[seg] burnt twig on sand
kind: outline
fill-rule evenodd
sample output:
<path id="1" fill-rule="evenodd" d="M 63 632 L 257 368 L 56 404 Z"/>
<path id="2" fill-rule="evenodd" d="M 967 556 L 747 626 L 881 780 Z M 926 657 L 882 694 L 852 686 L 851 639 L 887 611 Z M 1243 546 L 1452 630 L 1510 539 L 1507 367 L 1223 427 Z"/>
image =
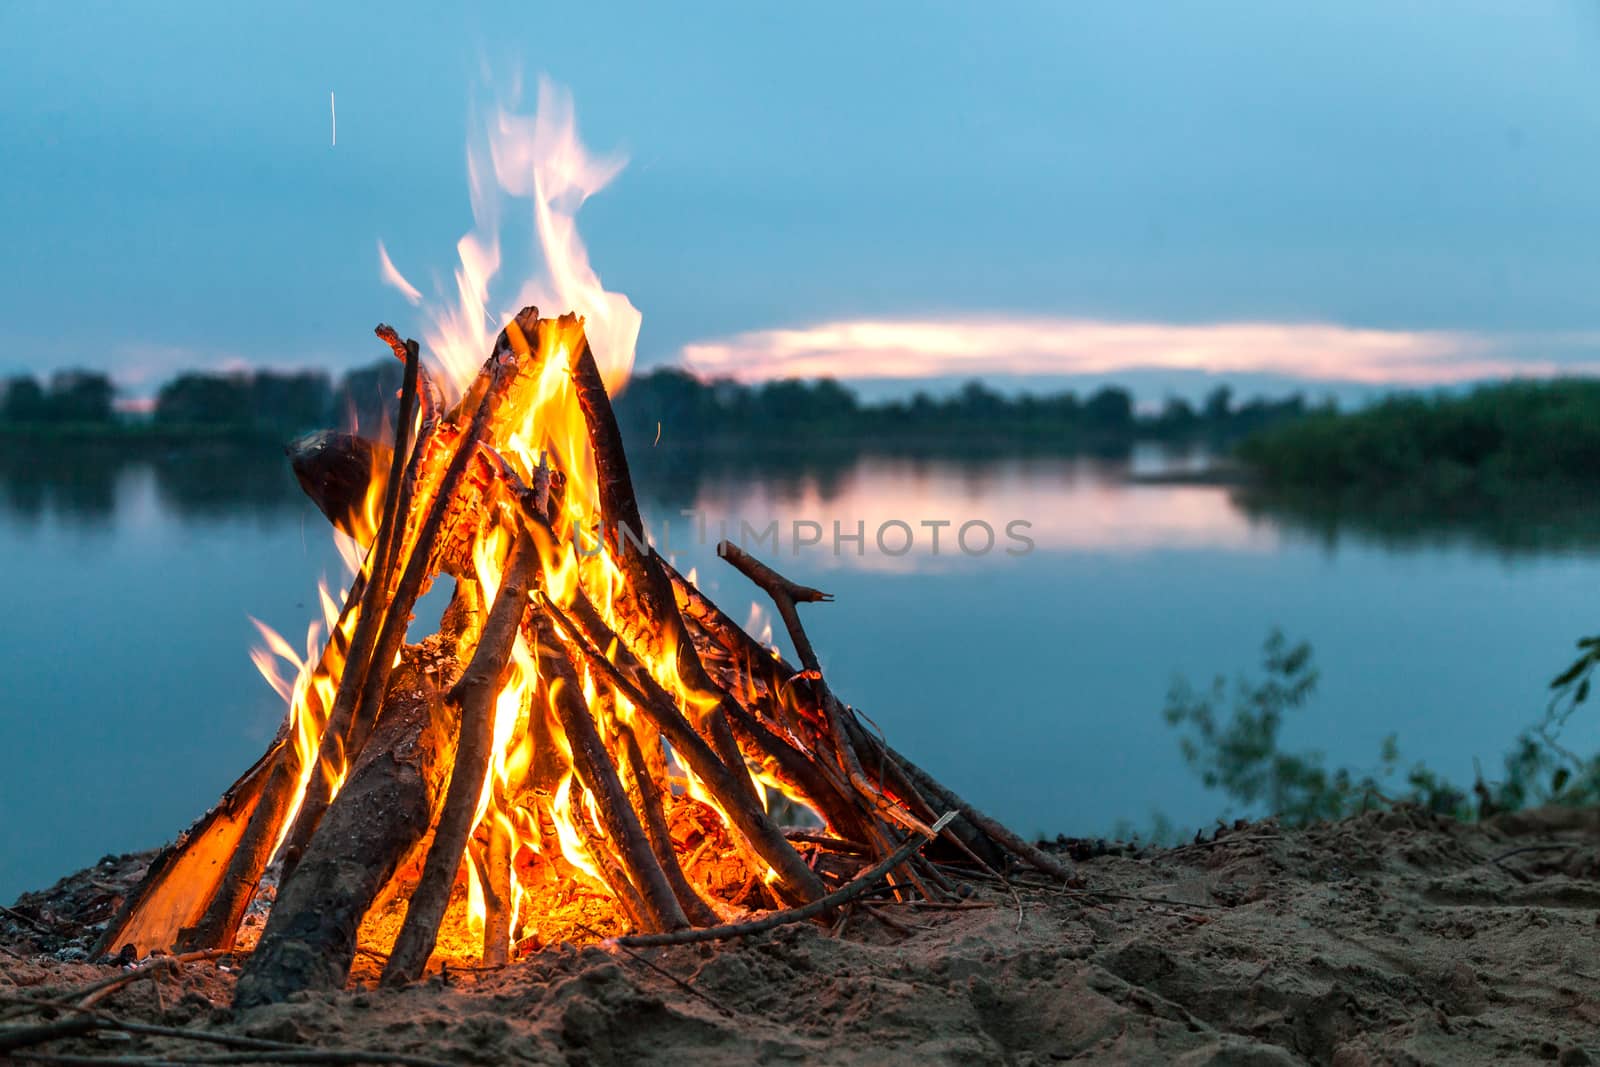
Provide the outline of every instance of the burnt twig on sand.
<path id="1" fill-rule="evenodd" d="M 891 871 L 932 840 L 928 837 L 910 837 L 885 859 L 836 890 L 808 904 L 796 908 L 773 912 L 748 922 L 666 933 L 628 936 L 614 939 L 619 946 L 646 947 L 703 942 L 752 935 L 784 925 L 808 920 L 858 898 L 877 886 Z M 930 828 L 936 836 L 954 818 L 954 813 L 946 813 Z"/>

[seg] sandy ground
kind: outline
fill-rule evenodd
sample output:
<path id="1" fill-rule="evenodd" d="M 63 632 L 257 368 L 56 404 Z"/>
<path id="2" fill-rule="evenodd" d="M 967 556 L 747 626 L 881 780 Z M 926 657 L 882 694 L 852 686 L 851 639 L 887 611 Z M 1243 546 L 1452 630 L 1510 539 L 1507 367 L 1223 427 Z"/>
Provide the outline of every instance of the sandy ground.
<path id="1" fill-rule="evenodd" d="M 163 978 L 129 983 L 97 1006 L 120 1017 L 305 1044 L 408 1052 L 460 1064 L 800 1063 L 1030 1064 L 1069 1061 L 1200 1064 L 1591 1063 L 1600 1047 L 1600 813 L 1545 810 L 1467 826 L 1404 809 L 1293 833 L 1256 823 L 1188 848 L 1092 856 L 1079 864 L 1085 882 L 1105 894 L 1094 898 L 1039 888 L 980 888 L 964 910 L 928 910 L 896 905 L 852 914 L 842 932 L 800 925 L 734 944 L 649 950 L 645 955 L 672 978 L 610 948 L 560 945 L 494 972 L 455 971 L 395 993 L 358 988 L 237 1015 L 227 1008 L 232 980 L 227 960 L 187 964 Z M 50 1009 L 3 1007 L 22 997 L 53 1000 L 117 971 L 107 963 L 69 962 L 81 950 L 0 914 L 0 1028 L 51 1020 Z M 70 933 L 93 922 L 138 871 L 135 857 L 110 861 L 42 894 L 24 896 L 15 909 Z M 109 1034 L 35 1045 L 33 1051 L 185 1061 L 228 1051 L 164 1038 Z"/>

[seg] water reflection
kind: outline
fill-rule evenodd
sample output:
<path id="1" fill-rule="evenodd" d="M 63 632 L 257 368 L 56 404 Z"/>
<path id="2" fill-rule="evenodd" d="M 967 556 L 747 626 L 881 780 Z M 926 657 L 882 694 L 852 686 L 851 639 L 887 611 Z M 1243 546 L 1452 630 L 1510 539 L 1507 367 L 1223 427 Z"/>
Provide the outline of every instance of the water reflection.
<path id="1" fill-rule="evenodd" d="M 1488 499 L 1466 505 L 1433 503 L 1404 494 L 1381 495 L 1241 490 L 1231 494 L 1231 507 L 1254 522 L 1270 524 L 1292 538 L 1307 540 L 1332 554 L 1343 544 L 1374 545 L 1387 552 L 1412 554 L 1454 548 L 1487 551 L 1506 559 L 1557 554 L 1588 554 L 1600 548 L 1600 499 L 1574 490 L 1532 491 L 1515 499 Z"/>
<path id="2" fill-rule="evenodd" d="M 1132 552 L 1172 546 L 1269 552 L 1284 536 L 1335 552 L 1343 542 L 1405 553 L 1461 546 L 1507 557 L 1600 549 L 1600 501 L 1571 493 L 1531 493 L 1517 500 L 1441 508 L 1402 494 L 1379 498 L 1286 493 L 1178 482 L 1149 484 L 1136 477 L 1200 471 L 1212 459 L 1202 450 L 1150 446 L 1091 456 L 984 453 L 894 456 L 808 446 L 801 455 L 764 449 L 706 451 L 635 444 L 631 467 L 655 538 L 671 552 L 704 538 L 738 537 L 744 522 L 759 534 L 776 520 L 788 554 L 794 521 L 820 523 L 823 543 L 803 549 L 835 566 L 902 570 L 932 567 L 960 555 L 952 536 L 960 523 L 980 519 L 996 530 L 995 552 L 1018 544 L 1004 537 L 1007 522 L 1027 521 L 1026 535 L 1040 550 Z M 306 503 L 279 448 L 258 443 L 128 447 L 98 442 L 32 444 L 9 441 L 0 446 L 0 517 L 28 529 L 46 518 L 85 531 L 109 528 L 123 496 L 152 483 L 161 509 L 185 522 L 301 519 Z M 876 531 L 891 521 L 906 523 L 918 536 L 902 556 L 875 551 Z M 931 525 L 943 521 L 940 553 L 932 552 Z M 846 538 L 837 556 L 831 551 L 834 521 Z M 865 551 L 847 539 L 860 528 L 865 532 Z M 885 535 L 893 548 L 905 538 Z"/>
<path id="3" fill-rule="evenodd" d="M 258 444 L 220 444 L 175 448 L 132 448 L 97 442 L 59 443 L 21 443 L 9 440 L 0 451 L 0 508 L 7 518 L 26 527 L 39 525 L 47 517 L 68 527 L 89 530 L 108 527 L 132 484 L 151 478 L 163 509 L 185 520 L 236 519 L 244 515 L 268 519 L 300 514 L 304 501 L 280 450 Z"/>
<path id="4" fill-rule="evenodd" d="M 1326 681 L 1319 705 L 1330 713 L 1296 721 L 1285 745 L 1325 750 L 1330 765 L 1368 761 L 1383 737 L 1396 731 L 1406 753 L 1453 777 L 1470 779 L 1473 757 L 1495 762 L 1508 737 L 1538 709 L 1576 634 L 1592 631 L 1600 516 L 1581 508 L 1549 520 L 1521 510 L 1470 523 L 1292 506 L 1205 484 L 1129 484 L 1129 475 L 1192 467 L 1205 458 L 1141 450 L 1114 455 L 852 455 L 805 444 L 803 459 L 651 448 L 647 442 L 631 450 L 646 513 L 723 606 L 742 620 L 757 594 L 709 550 L 718 528 L 700 545 L 682 509 L 756 526 L 805 520 L 874 529 L 885 522 L 1030 520 L 1038 548 L 1027 556 L 908 553 L 785 551 L 775 561 L 794 578 L 829 590 L 837 602 L 807 608 L 807 626 L 839 691 L 868 712 L 905 751 L 967 797 L 1023 831 L 1102 833 L 1159 809 L 1181 822 L 1203 822 L 1222 807 L 1187 771 L 1160 713 L 1173 672 L 1199 679 L 1250 667 L 1263 634 L 1275 623 L 1315 644 Z M 10 756 L 0 798 L 0 901 L 113 850 L 152 846 L 189 824 L 258 753 L 281 721 L 282 705 L 248 663 L 252 615 L 293 636 L 315 615 L 317 577 L 341 573 L 325 522 L 301 494 L 280 452 L 271 446 L 194 448 L 21 447 L 0 442 L 0 550 L 10 562 L 0 634 L 0 749 Z"/>

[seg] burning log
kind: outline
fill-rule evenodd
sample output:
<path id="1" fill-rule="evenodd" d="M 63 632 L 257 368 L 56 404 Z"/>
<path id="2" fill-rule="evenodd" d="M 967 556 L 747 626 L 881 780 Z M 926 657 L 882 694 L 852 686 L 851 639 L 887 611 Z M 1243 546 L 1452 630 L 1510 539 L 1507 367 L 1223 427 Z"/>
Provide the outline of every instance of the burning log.
<path id="1" fill-rule="evenodd" d="M 248 827 L 289 740 L 282 733 L 268 750 L 200 819 L 154 859 L 137 893 L 128 897 L 97 944 L 96 955 L 105 955 L 124 945 L 133 945 L 138 957 L 180 944 L 184 931 L 198 922 L 211 898 L 225 885 L 231 858 L 237 855 Z"/>
<path id="2" fill-rule="evenodd" d="M 275 849 L 281 864 L 281 888 L 238 991 L 240 1005 L 277 1001 L 298 989 L 334 987 L 346 979 L 362 922 L 380 900 L 408 901 L 384 974 L 385 985 L 415 980 L 444 945 L 463 943 L 452 922 L 480 931 L 483 962 L 506 963 L 527 927 L 579 895 L 604 894 L 612 917 L 572 922 L 569 930 L 608 924 L 674 942 L 818 916 L 863 888 L 847 878 L 888 879 L 898 896 L 943 899 L 954 887 L 921 852 L 930 841 L 990 872 L 1017 861 L 1065 878 L 1066 868 L 979 813 L 873 735 L 830 689 L 794 606 L 829 599 L 726 544 L 720 554 L 771 595 L 803 661 L 797 670 L 758 644 L 648 547 L 616 420 L 580 318 L 541 319 L 531 307 L 506 324 L 482 369 L 448 411 L 422 368 L 417 345 L 379 328 L 407 369 L 392 450 L 351 435 L 319 434 L 289 448 L 299 482 L 329 519 L 368 549 L 321 660 L 304 668 L 280 741 L 149 876 L 103 939 L 102 948 L 227 947 Z M 441 573 L 458 578 L 437 641 L 471 663 L 445 697 L 418 670 L 415 650 L 399 654 L 419 597 Z M 764 789 L 816 814 L 825 832 L 790 837 L 769 812 Z M 748 902 L 788 905 L 776 918 L 726 924 Z M 395 872 L 427 841 L 420 879 L 412 886 Z"/>
<path id="3" fill-rule="evenodd" d="M 368 746 L 325 816 L 300 863 L 281 885 L 264 931 L 240 975 L 235 1002 L 241 1007 L 280 1001 L 295 990 L 339 988 L 344 983 L 357 949 L 356 933 L 365 914 L 408 854 L 421 842 L 434 818 L 450 770 L 455 710 L 440 694 L 429 673 L 439 666 L 428 663 L 422 650 L 407 650 L 403 666 L 393 675 L 380 722 Z"/>
<path id="4" fill-rule="evenodd" d="M 306 435 L 289 443 L 284 449 L 300 487 L 335 527 L 355 539 L 366 543 L 377 524 L 375 518 L 364 515 L 364 505 L 375 488 L 381 494 L 388 483 L 379 486 L 373 481 L 392 461 L 393 449 L 350 433 L 327 430 Z"/>
<path id="5" fill-rule="evenodd" d="M 527 605 L 527 595 L 536 570 L 537 556 L 525 537 L 514 543 L 502 586 L 497 595 L 471 663 L 449 696 L 449 704 L 459 709 L 460 732 L 449 787 L 421 879 L 411 898 L 404 923 L 384 972 L 385 983 L 408 982 L 418 976 L 430 955 L 466 845 L 477 818 L 477 806 L 492 755 L 495 699 Z"/>

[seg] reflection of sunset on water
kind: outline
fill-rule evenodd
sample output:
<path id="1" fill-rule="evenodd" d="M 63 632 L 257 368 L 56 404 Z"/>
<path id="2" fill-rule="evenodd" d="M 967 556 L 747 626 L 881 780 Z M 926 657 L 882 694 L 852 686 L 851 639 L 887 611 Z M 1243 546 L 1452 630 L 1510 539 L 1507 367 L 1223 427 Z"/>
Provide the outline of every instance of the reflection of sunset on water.
<path id="1" fill-rule="evenodd" d="M 744 541 L 747 548 L 790 559 L 798 555 L 819 566 L 902 572 L 1018 561 L 1035 552 L 1140 552 L 1164 549 L 1204 549 L 1254 553 L 1270 551 L 1279 544 L 1276 531 L 1253 522 L 1231 503 L 1228 490 L 1217 486 L 1140 486 L 1127 484 L 1122 468 L 1080 459 L 1012 459 L 979 466 L 949 461 L 862 457 L 840 475 L 823 480 L 810 475 L 785 484 L 715 479 L 700 486 L 692 516 L 667 516 L 666 549 L 686 549 L 699 538 L 701 522 L 708 542 L 724 537 Z M 996 535 L 991 549 L 982 552 L 983 532 L 972 530 L 965 553 L 957 543 L 958 528 L 971 521 L 986 522 Z M 821 543 L 795 548 L 795 523 L 821 524 Z M 915 534 L 910 550 L 899 555 L 906 534 L 893 523 L 907 524 Z M 774 554 L 771 540 L 755 543 L 775 521 L 779 543 Z M 888 552 L 878 549 L 876 534 L 882 528 Z M 1029 524 L 1008 535 L 1007 525 L 1019 520 Z M 834 544 L 834 522 L 842 535 L 837 553 Z M 664 532 L 658 520 L 656 532 L 659 545 Z M 852 538 L 859 531 L 865 535 L 859 546 Z M 1032 539 L 1031 552 L 1018 538 Z"/>

